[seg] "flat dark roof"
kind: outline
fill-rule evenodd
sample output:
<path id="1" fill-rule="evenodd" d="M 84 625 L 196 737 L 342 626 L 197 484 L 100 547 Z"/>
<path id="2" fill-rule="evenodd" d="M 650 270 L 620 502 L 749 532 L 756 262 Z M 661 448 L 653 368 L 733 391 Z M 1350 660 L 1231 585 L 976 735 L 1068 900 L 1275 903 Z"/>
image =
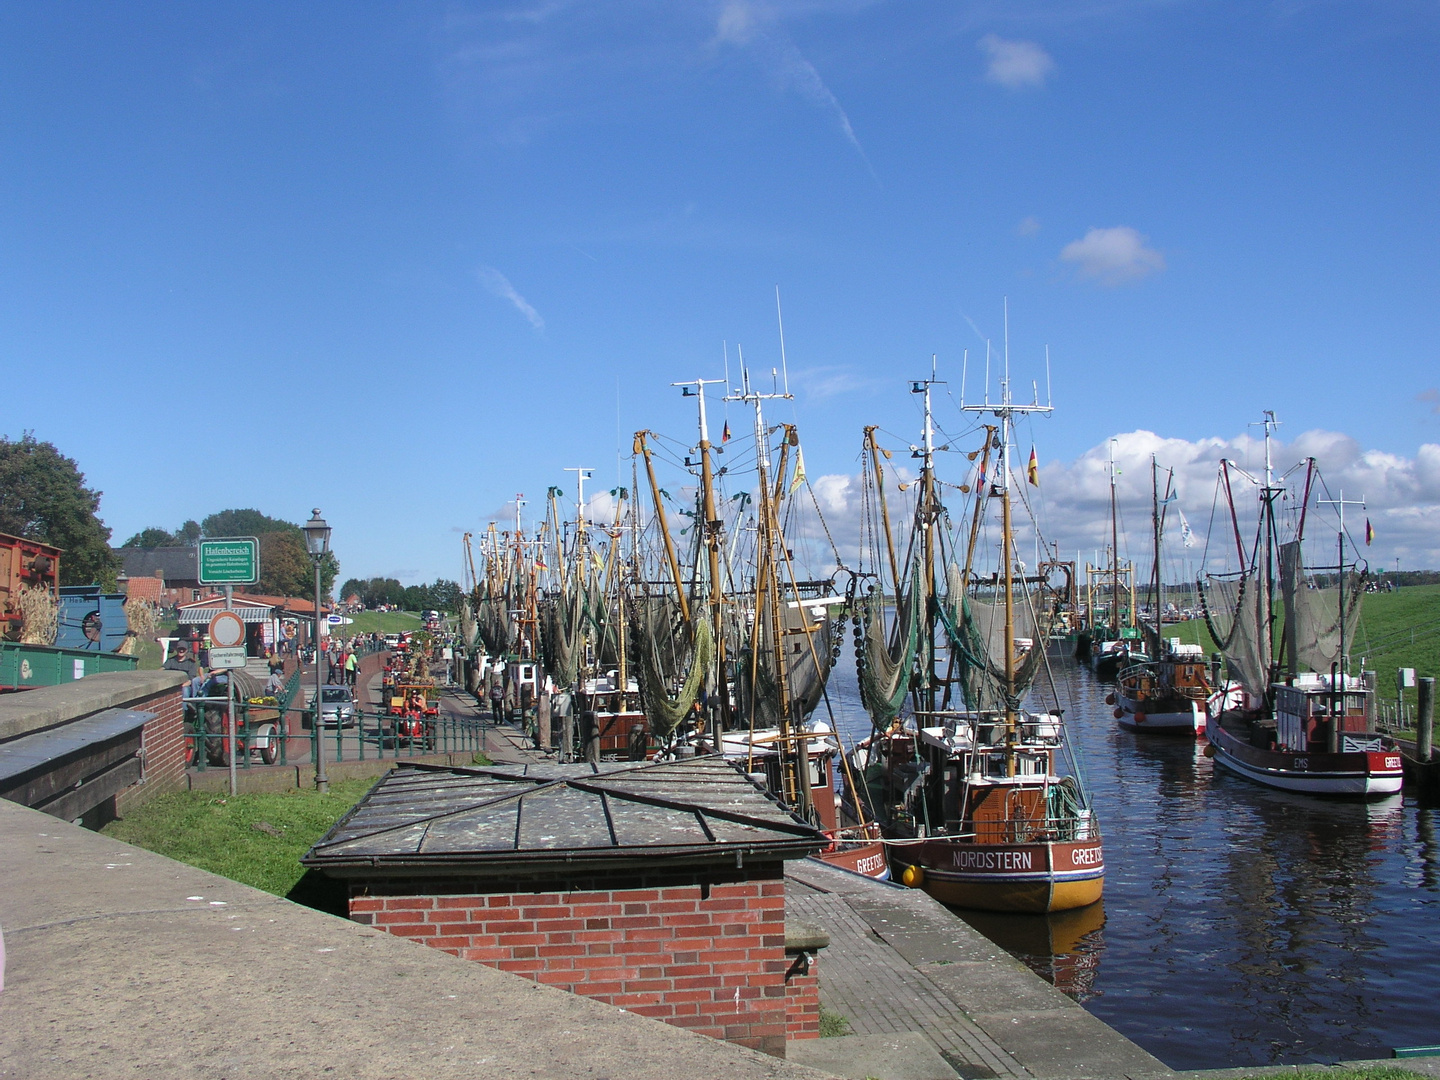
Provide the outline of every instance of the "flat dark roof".
<path id="1" fill-rule="evenodd" d="M 617 868 L 652 865 L 656 859 L 742 865 L 746 859 L 768 862 L 807 856 L 828 842 L 821 831 L 782 808 L 734 766 L 717 756 L 660 763 L 545 764 L 471 768 L 413 765 L 393 769 L 301 859 L 303 864 L 343 877 L 443 874 L 485 875 L 559 867 Z"/>

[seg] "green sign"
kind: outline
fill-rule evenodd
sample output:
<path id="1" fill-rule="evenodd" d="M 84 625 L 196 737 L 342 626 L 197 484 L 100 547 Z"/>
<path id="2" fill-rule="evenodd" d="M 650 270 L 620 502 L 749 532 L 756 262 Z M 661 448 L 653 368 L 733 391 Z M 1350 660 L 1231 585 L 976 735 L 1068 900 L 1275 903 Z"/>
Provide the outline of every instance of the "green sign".
<path id="1" fill-rule="evenodd" d="M 257 538 L 243 538 L 204 539 L 198 542 L 197 550 L 198 581 L 202 584 L 252 584 L 258 581 L 259 559 Z"/>

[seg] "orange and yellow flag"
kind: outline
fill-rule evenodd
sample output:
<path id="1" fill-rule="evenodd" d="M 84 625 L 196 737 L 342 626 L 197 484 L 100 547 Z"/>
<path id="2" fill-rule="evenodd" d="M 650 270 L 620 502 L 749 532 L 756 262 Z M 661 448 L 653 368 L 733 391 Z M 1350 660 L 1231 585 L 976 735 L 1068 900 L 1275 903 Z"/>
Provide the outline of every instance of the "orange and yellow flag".
<path id="1" fill-rule="evenodd" d="M 1027 467 L 1027 477 L 1030 484 L 1038 487 L 1039 483 L 1038 466 L 1038 460 L 1035 448 L 1033 445 L 1031 451 Z"/>

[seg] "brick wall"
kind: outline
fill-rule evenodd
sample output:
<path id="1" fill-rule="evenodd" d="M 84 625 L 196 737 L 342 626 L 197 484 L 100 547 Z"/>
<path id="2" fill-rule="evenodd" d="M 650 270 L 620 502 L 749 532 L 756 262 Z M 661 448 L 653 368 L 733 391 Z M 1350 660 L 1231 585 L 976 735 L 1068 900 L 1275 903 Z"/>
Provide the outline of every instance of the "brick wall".
<path id="1" fill-rule="evenodd" d="M 812 953 L 803 953 L 790 957 L 787 969 L 786 988 L 786 1037 L 791 1040 L 816 1038 L 820 1037 L 819 1022 L 819 1003 L 818 957 Z"/>
<path id="2" fill-rule="evenodd" d="M 181 689 L 177 687 L 138 701 L 125 707 L 138 711 L 155 713 L 155 717 L 144 725 L 142 732 L 143 773 L 141 782 L 116 795 L 116 812 L 122 815 L 130 808 L 158 793 L 181 788 L 185 782 L 186 754 Z"/>
<path id="3" fill-rule="evenodd" d="M 410 889 L 404 895 L 352 895 L 350 917 L 403 937 L 697 1032 L 783 1057 L 787 1028 L 807 1025 L 801 1014 L 814 996 L 815 1032 L 818 1036 L 818 992 L 798 986 L 793 996 L 787 992 L 783 879 L 777 875 L 722 884 L 662 884 L 630 889 L 595 888 L 548 892 L 427 894 Z"/>

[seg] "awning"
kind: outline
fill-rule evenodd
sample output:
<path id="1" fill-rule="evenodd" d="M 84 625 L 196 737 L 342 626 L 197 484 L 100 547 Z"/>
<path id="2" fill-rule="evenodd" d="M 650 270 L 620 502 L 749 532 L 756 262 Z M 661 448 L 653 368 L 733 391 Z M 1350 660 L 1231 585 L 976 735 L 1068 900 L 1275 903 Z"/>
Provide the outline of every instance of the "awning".
<path id="1" fill-rule="evenodd" d="M 208 625 L 214 616 L 225 609 L 223 603 L 217 605 L 197 608 L 179 608 L 177 621 L 181 625 Z M 273 609 L 267 606 L 236 605 L 231 609 L 247 623 L 264 623 L 272 618 Z"/>

